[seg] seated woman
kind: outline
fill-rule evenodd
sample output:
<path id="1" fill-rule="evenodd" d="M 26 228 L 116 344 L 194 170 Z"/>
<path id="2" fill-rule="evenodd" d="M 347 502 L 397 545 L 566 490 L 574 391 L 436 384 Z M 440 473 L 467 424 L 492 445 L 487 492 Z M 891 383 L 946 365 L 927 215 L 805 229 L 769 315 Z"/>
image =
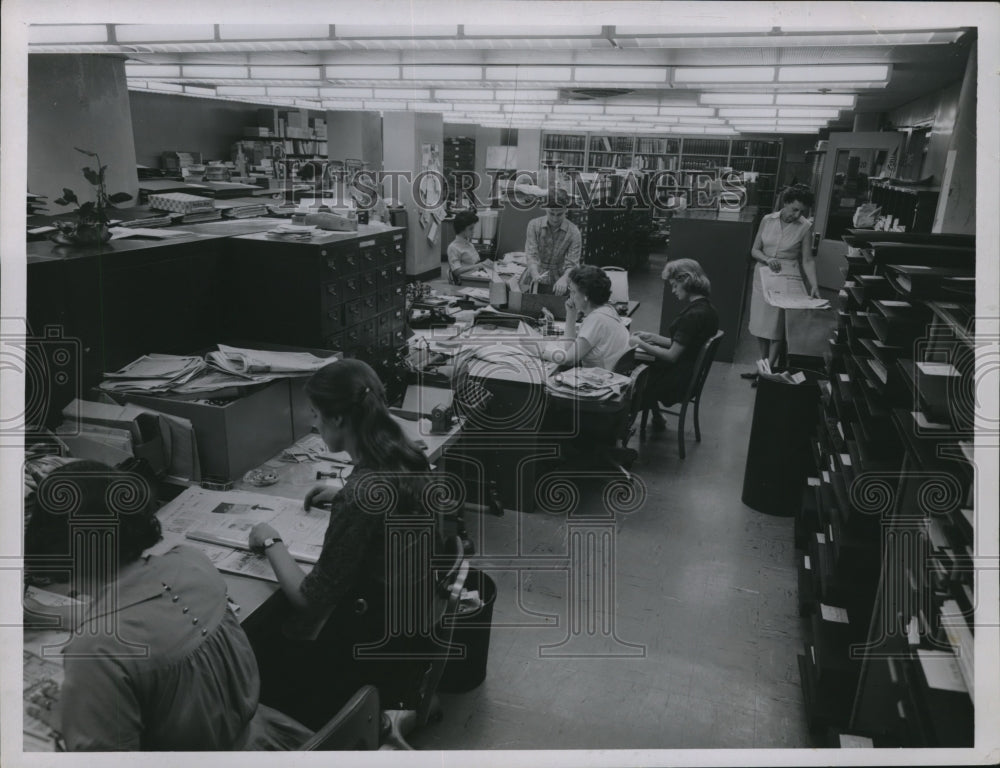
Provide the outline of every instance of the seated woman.
<path id="1" fill-rule="evenodd" d="M 564 339 L 570 343 L 561 348 L 543 350 L 541 357 L 567 367 L 596 367 L 613 370 L 617 362 L 630 347 L 629 332 L 614 307 L 608 303 L 611 295 L 611 281 L 605 272 L 597 266 L 585 265 L 571 270 L 569 274 L 569 297 L 566 302 L 566 326 Z M 578 313 L 583 313 L 583 319 L 578 330 L 575 321 Z"/>
<path id="2" fill-rule="evenodd" d="M 450 282 L 459 284 L 462 275 L 492 266 L 493 262 L 489 259 L 481 260 L 479 254 L 471 242 L 475 225 L 479 220 L 478 216 L 472 211 L 460 211 L 454 218 L 454 224 L 455 239 L 448 245 L 447 254 L 450 271 Z"/>
<path id="3" fill-rule="evenodd" d="M 142 553 L 162 538 L 159 523 L 151 511 L 152 494 L 142 479 L 93 461 L 76 461 L 52 471 L 39 485 L 35 509 L 24 531 L 28 580 L 53 574 L 53 562 L 65 563 L 64 576 L 78 592 L 92 597 L 86 612 L 71 618 L 83 620 L 64 649 L 65 677 L 61 690 L 61 732 L 68 751 L 293 749 L 306 740 L 312 732 L 280 713 L 258 704 L 260 681 L 255 657 L 247 637 L 227 603 L 226 583 L 206 555 L 191 547 L 177 546 L 158 557 Z M 27 601 L 25 607 L 37 616 L 54 611 Z"/>
<path id="4" fill-rule="evenodd" d="M 290 555 L 277 530 L 267 524 L 257 524 L 249 534 L 250 547 L 265 554 L 293 610 L 281 633 L 273 633 L 267 650 L 259 650 L 264 678 L 264 696 L 311 727 L 320 727 L 363 684 L 377 685 L 384 708 L 411 708 L 426 664 L 407 660 L 407 651 L 420 644 L 420 638 L 388 638 L 386 627 L 389 599 L 396 595 L 427 597 L 427 592 L 407 580 L 413 575 L 429 587 L 430 563 L 418 563 L 421 574 L 401 573 L 385 558 L 388 529 L 402 519 L 433 528 L 421 500 L 429 478 L 429 465 L 422 451 L 407 438 L 388 412 L 383 385 L 374 371 L 360 360 L 346 359 L 328 365 L 316 372 L 305 384 L 321 437 L 331 452 L 347 451 L 354 460 L 354 469 L 342 489 L 316 485 L 305 495 L 304 508 L 330 506 L 331 514 L 319 559 L 308 575 Z M 355 653 L 355 645 L 387 640 L 380 652 L 369 658 Z M 411 611 L 423 610 L 422 606 L 408 605 Z M 439 543 L 433 530 L 434 547 Z"/>
<path id="5" fill-rule="evenodd" d="M 637 347 L 655 358 L 647 379 L 644 395 L 643 409 L 652 409 L 654 431 L 665 430 L 665 423 L 658 410 L 657 401 L 667 406 L 677 403 L 683 398 L 694 370 L 694 365 L 702 345 L 717 333 L 719 324 L 717 311 L 709 300 L 710 282 L 698 262 L 691 259 L 679 259 L 667 263 L 662 277 L 669 282 L 673 294 L 678 300 L 687 304 L 669 327 L 670 338 L 647 332 L 638 332 L 631 337 Z"/>

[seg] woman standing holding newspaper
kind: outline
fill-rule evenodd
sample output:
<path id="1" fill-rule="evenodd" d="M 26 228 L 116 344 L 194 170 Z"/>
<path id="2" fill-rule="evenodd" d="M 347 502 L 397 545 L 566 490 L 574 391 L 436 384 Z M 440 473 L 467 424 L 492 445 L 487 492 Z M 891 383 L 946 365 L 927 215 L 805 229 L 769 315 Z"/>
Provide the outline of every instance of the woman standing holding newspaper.
<path id="1" fill-rule="evenodd" d="M 762 274 L 765 269 L 777 273 L 804 275 L 809 296 L 819 297 L 812 243 L 812 220 L 803 217 L 814 204 L 814 194 L 806 186 L 792 186 L 782 196 L 783 207 L 774 213 L 764 216 L 752 247 L 751 256 L 756 262 L 753 279 L 750 311 L 749 330 L 759 340 L 761 359 L 767 359 L 772 369 L 776 366 L 785 342 L 785 320 L 784 311 L 767 303 L 763 293 Z M 743 374 L 743 378 L 756 379 L 756 372 Z"/>
<path id="2" fill-rule="evenodd" d="M 269 647 L 258 649 L 264 686 L 263 696 L 311 727 L 321 727 L 364 683 L 377 685 L 384 708 L 402 704 L 410 706 L 426 664 L 406 660 L 407 651 L 420 647 L 423 638 L 386 635 L 387 601 L 402 595 L 410 611 L 421 609 L 416 592 L 430 600 L 430 562 L 420 562 L 406 572 L 385 557 L 389 527 L 402 521 L 404 526 L 427 523 L 434 549 L 439 544 L 432 516 L 424 509 L 423 498 L 430 477 L 428 463 L 422 451 L 406 437 L 388 412 L 383 384 L 366 363 L 351 358 L 332 363 L 315 372 L 306 385 L 319 433 L 331 452 L 347 451 L 355 467 L 342 489 L 317 485 L 305 496 L 304 509 L 329 506 L 332 512 L 319 559 L 308 575 L 290 555 L 277 530 L 265 523 L 254 526 L 249 536 L 250 548 L 265 554 L 292 609 L 281 633 L 272 633 Z M 367 653 L 355 652 L 358 645 L 369 645 Z"/>

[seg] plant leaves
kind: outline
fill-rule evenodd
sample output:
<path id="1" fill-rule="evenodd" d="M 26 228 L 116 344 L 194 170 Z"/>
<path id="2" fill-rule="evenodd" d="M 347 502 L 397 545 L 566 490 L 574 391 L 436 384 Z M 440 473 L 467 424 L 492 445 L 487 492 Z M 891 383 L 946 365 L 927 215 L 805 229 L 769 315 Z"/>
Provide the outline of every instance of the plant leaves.
<path id="1" fill-rule="evenodd" d="M 118 192 L 120 193 L 115 193 L 109 196 L 108 199 L 111 203 L 118 203 L 125 202 L 132 199 L 132 195 L 122 192 Z"/>
<path id="2" fill-rule="evenodd" d="M 65 201 L 63 204 L 78 203 L 78 198 L 72 190 L 67 188 L 63 188 L 63 195 L 61 199 Z"/>
<path id="3" fill-rule="evenodd" d="M 69 202 L 62 198 L 56 198 L 53 202 L 60 205 L 67 205 L 70 203 Z"/>
<path id="4" fill-rule="evenodd" d="M 78 211 L 80 215 L 85 215 L 91 213 L 95 208 L 95 202 L 89 201 L 79 206 L 79 210 Z"/>
<path id="5" fill-rule="evenodd" d="M 94 157 L 98 157 L 97 153 L 92 152 L 87 150 L 81 149 L 77 147 L 74 147 L 75 150 L 89 156 Z"/>
<path id="6" fill-rule="evenodd" d="M 85 177 L 87 181 L 91 184 L 95 186 L 99 185 L 101 179 L 97 172 L 92 169 L 88 167 L 84 167 L 82 170 Z"/>

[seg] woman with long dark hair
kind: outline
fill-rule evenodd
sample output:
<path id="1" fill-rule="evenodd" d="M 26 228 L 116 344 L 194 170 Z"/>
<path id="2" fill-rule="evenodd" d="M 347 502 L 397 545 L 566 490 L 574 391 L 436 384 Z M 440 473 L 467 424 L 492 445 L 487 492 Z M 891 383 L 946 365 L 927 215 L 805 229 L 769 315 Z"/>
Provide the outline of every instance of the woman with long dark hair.
<path id="1" fill-rule="evenodd" d="M 277 530 L 265 523 L 254 526 L 249 537 L 250 548 L 265 554 L 294 610 L 285 626 L 285 635 L 272 650 L 282 657 L 277 668 L 262 660 L 264 695 L 282 697 L 274 703 L 313 727 L 319 727 L 361 684 L 377 684 L 384 704 L 405 703 L 413 693 L 423 665 L 406 663 L 397 637 L 385 646 L 398 659 L 394 662 L 379 654 L 367 659 L 354 652 L 356 645 L 387 639 L 385 614 L 391 599 L 411 599 L 417 577 L 413 571 L 401 573 L 396 562 L 386 555 L 387 529 L 396 522 L 418 520 L 433 529 L 433 515 L 426 512 L 423 498 L 430 468 L 422 451 L 407 438 L 388 412 L 384 388 L 374 371 L 365 362 L 350 359 L 333 362 L 312 375 L 306 386 L 320 434 L 330 451 L 350 453 L 355 467 L 342 489 L 317 485 L 305 496 L 305 509 L 330 506 L 331 515 L 319 560 L 308 574 L 290 555 Z M 429 584 L 430 562 L 417 564 L 426 573 Z M 288 664 L 296 662 L 298 667 L 293 673 Z"/>

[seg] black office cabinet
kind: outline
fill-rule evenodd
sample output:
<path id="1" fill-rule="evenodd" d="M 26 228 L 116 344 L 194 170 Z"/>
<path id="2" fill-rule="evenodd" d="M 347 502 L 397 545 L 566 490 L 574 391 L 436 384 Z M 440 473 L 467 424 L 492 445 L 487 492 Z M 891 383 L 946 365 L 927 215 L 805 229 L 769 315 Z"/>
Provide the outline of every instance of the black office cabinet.
<path id="1" fill-rule="evenodd" d="M 386 378 L 392 378 L 398 351 L 405 345 L 405 231 L 399 228 L 370 234 L 332 233 L 311 242 L 282 242 L 261 233 L 228 239 L 225 266 L 226 275 L 224 335 L 228 338 L 328 349 L 367 361 L 384 378 L 391 395 L 395 385 Z"/>

